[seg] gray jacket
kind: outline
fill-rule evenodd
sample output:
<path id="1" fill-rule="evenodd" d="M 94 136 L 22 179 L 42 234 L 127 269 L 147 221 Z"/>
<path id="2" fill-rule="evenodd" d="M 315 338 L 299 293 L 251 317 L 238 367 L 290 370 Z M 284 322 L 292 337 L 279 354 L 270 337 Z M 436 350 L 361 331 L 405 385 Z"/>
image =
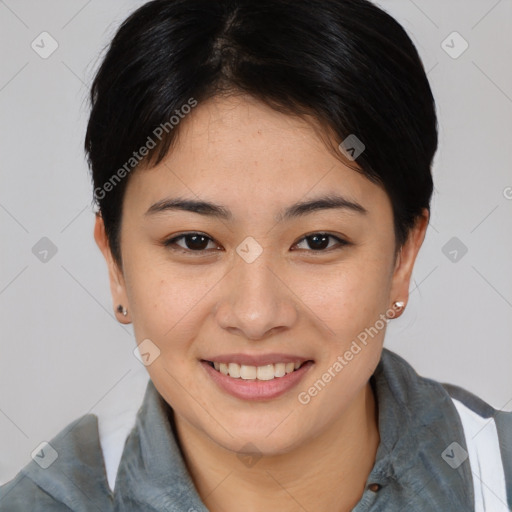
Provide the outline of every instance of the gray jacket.
<path id="1" fill-rule="evenodd" d="M 367 487 L 353 512 L 409 511 L 456 512 L 502 512 L 512 510 L 512 412 L 499 411 L 464 389 L 419 376 L 405 360 L 385 348 L 378 366 L 371 379 L 378 400 L 380 441 L 374 466 L 367 480 Z M 149 380 L 135 423 L 126 440 L 117 472 L 114 489 L 109 488 L 98 430 L 98 417 L 93 414 L 85 414 L 70 424 L 48 443 L 58 454 L 58 458 L 44 470 L 42 462 L 31 461 L 11 481 L 0 487 L 0 512 L 84 511 L 207 512 L 186 469 L 175 435 L 172 410 Z"/>

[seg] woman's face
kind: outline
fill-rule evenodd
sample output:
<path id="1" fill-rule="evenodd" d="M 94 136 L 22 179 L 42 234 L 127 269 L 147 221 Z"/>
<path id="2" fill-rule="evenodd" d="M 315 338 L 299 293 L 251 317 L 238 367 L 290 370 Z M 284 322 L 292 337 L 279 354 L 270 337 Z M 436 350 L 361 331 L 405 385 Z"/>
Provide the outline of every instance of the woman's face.
<path id="1" fill-rule="evenodd" d="M 283 453 L 317 436 L 343 417 L 368 383 L 380 357 L 385 330 L 384 316 L 395 300 L 406 300 L 412 266 L 426 226 L 395 263 L 392 207 L 385 191 L 342 163 L 325 146 L 308 123 L 274 111 L 251 98 L 215 98 L 197 106 L 182 122 L 175 146 L 157 167 L 133 172 L 126 189 L 121 230 L 122 274 L 110 263 L 112 292 L 116 303 L 127 307 L 138 345 L 141 341 L 151 380 L 182 421 L 225 448 L 236 452 L 249 442 L 264 454 Z M 296 207 L 327 196 L 336 196 L 361 207 Z M 166 204 L 176 199 L 215 204 L 215 209 L 203 205 L 194 212 Z M 239 369 L 250 380 L 226 376 L 206 362 L 226 363 L 234 374 Z M 295 372 L 280 376 L 293 361 L 306 363 Z"/>

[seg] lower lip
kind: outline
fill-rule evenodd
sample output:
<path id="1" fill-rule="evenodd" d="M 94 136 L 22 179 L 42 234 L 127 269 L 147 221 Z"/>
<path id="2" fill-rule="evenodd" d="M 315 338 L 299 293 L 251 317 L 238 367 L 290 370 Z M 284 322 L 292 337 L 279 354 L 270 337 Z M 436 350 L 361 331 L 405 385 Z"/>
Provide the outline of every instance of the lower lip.
<path id="1" fill-rule="evenodd" d="M 311 361 L 306 362 L 298 369 L 282 377 L 277 377 L 271 380 L 266 381 L 253 379 L 253 380 L 236 379 L 225 375 L 211 367 L 206 361 L 201 361 L 202 365 L 213 380 L 222 390 L 235 397 L 246 400 L 266 400 L 275 398 L 284 394 L 298 384 L 314 363 Z"/>

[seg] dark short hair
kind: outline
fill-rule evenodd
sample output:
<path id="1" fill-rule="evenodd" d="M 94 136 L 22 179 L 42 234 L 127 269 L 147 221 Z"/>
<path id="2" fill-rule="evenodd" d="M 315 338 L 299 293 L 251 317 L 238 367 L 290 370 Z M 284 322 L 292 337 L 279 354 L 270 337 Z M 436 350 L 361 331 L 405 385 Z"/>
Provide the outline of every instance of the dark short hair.
<path id="1" fill-rule="evenodd" d="M 175 121 L 195 104 L 221 94 L 249 94 L 280 112 L 300 116 L 311 116 L 340 142 L 353 133 L 366 147 L 357 158 L 357 170 L 386 191 L 393 207 L 396 248 L 401 247 L 425 207 L 429 212 L 433 186 L 431 166 L 438 142 L 435 103 L 422 62 L 413 43 L 401 25 L 386 12 L 366 0 L 153 0 L 141 6 L 123 22 L 111 42 L 93 81 L 90 94 L 91 112 L 85 139 L 85 148 L 94 184 L 95 200 L 104 221 L 110 248 L 117 263 L 121 265 L 120 232 L 124 191 L 132 169 L 158 164 L 168 152 L 180 126 Z M 148 152 L 139 165 L 133 154 L 144 146 Z"/>

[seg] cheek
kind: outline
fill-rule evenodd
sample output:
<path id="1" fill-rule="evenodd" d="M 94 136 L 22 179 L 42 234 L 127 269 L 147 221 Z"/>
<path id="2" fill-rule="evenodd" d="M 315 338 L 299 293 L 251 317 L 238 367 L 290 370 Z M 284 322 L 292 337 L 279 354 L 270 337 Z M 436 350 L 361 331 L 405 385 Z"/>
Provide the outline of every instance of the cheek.
<path id="1" fill-rule="evenodd" d="M 137 342 L 147 338 L 155 342 L 162 352 L 166 352 L 173 358 L 179 357 L 186 345 L 190 344 L 206 314 L 205 307 L 208 301 L 208 294 L 223 275 L 218 269 L 195 266 L 186 267 L 173 264 L 154 254 L 133 254 L 126 260 L 125 273 L 126 289 L 130 305 L 133 312 L 132 321 Z"/>
<path id="2" fill-rule="evenodd" d="M 320 267 L 310 272 L 303 272 L 300 278 L 296 276 L 295 283 L 292 288 L 303 304 L 305 314 L 310 315 L 311 311 L 326 335 L 326 339 L 331 339 L 336 344 L 343 344 L 349 342 L 361 331 L 375 323 L 381 313 L 386 312 L 390 286 L 388 273 L 385 267 L 386 262 L 366 259 L 361 257 L 345 261 L 338 265 Z"/>

